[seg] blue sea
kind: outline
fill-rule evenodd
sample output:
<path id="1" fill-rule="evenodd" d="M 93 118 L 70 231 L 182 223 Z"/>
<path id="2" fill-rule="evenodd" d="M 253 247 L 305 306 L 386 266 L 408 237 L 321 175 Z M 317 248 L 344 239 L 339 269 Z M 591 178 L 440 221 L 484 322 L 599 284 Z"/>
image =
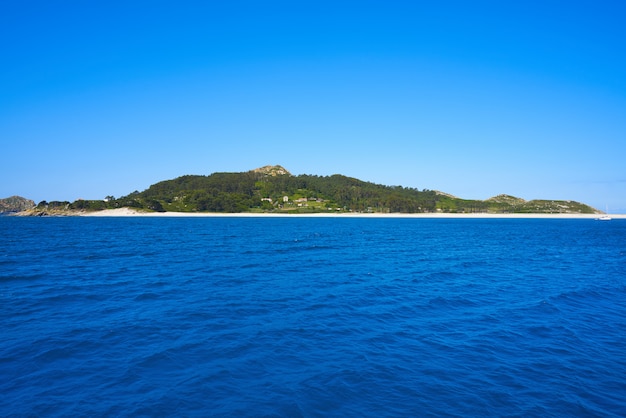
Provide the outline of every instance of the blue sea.
<path id="1" fill-rule="evenodd" d="M 515 219 L 211 218 L 34 218 L 0 217 L 0 417 L 106 416 L 125 417 L 486 417 L 626 417 L 626 221 Z"/>

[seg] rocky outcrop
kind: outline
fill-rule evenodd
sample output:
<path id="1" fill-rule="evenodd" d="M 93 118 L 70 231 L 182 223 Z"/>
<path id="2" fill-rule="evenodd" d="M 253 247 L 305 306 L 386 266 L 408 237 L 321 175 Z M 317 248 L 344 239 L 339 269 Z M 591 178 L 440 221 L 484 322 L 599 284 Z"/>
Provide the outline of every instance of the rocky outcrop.
<path id="1" fill-rule="evenodd" d="M 528 201 L 514 196 L 501 194 L 486 200 L 485 202 L 491 204 L 494 211 L 517 213 L 570 213 L 574 214 L 581 213 L 598 214 L 600 212 L 593 208 L 580 202 L 565 200 L 532 200 Z"/>
<path id="2" fill-rule="evenodd" d="M 527 202 L 523 199 L 514 196 L 503 194 L 501 194 L 487 199 L 487 202 L 502 203 L 512 205 L 517 205 L 526 203 Z"/>
<path id="3" fill-rule="evenodd" d="M 0 199 L 0 213 L 7 213 L 25 211 L 23 210 L 32 209 L 35 205 L 35 201 L 31 200 L 18 196 L 13 196 L 6 198 Z"/>
<path id="4" fill-rule="evenodd" d="M 268 176 L 291 175 L 291 173 L 287 170 L 281 166 L 279 165 L 271 166 L 273 165 L 269 165 L 262 167 L 252 170 L 253 172 L 258 173 L 264 174 Z"/>

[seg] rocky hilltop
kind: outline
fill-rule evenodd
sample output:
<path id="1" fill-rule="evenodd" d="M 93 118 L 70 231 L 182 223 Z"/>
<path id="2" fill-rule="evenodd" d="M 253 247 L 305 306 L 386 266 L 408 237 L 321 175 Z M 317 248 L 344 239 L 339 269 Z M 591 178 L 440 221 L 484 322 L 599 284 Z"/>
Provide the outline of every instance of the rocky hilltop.
<path id="1" fill-rule="evenodd" d="M 273 165 L 268 165 L 263 167 L 262 167 L 252 170 L 253 172 L 263 174 L 269 176 L 274 176 L 287 175 L 291 176 L 291 173 L 287 170 L 281 166 L 279 165 L 271 166 Z"/>
<path id="2" fill-rule="evenodd" d="M 487 200 L 487 201 L 496 203 L 500 203 L 512 205 L 518 205 L 526 203 L 527 202 L 523 199 L 516 197 L 504 194 L 501 194 L 488 199 Z"/>
<path id="3" fill-rule="evenodd" d="M 18 212 L 33 208 L 35 206 L 35 202 L 26 198 L 18 196 L 11 196 L 13 197 L 4 198 L 0 199 L 0 213 L 7 213 Z"/>

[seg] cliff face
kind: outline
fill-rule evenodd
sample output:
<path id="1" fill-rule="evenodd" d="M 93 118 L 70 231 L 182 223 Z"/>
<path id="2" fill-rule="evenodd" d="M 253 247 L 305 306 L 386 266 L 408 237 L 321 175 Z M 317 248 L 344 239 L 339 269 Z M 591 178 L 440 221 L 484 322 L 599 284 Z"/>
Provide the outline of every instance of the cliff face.
<path id="1" fill-rule="evenodd" d="M 6 198 L 0 199 L 0 213 L 17 212 L 32 208 L 35 206 L 35 202 L 31 200 L 18 196 L 13 196 Z"/>

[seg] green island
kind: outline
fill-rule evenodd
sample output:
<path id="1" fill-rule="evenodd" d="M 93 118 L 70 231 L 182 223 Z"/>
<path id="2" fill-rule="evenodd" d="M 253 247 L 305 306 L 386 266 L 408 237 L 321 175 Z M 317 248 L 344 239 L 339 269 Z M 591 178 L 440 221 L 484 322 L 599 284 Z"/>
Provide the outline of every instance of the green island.
<path id="1" fill-rule="evenodd" d="M 186 175 L 154 184 L 142 192 L 136 191 L 126 196 L 117 198 L 109 196 L 102 200 L 43 201 L 19 213 L 32 216 L 59 215 L 71 215 L 77 212 L 101 211 L 106 209 L 129 208 L 139 211 L 197 213 L 291 213 L 295 214 L 318 213 L 483 213 L 595 214 L 600 212 L 586 204 L 565 200 L 527 200 L 507 195 L 499 195 L 486 200 L 463 199 L 439 191 L 398 186 L 381 185 L 337 174 L 328 176 L 308 175 L 293 175 L 280 165 L 263 167 L 245 172 L 220 172 L 209 175 Z"/>

